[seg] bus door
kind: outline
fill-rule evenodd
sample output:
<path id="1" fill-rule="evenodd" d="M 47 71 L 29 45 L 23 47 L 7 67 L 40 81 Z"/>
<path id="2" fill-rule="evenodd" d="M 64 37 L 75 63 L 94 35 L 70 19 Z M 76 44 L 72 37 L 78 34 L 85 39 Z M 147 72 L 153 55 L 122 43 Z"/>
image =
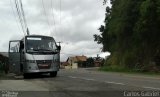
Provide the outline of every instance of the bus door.
<path id="1" fill-rule="evenodd" d="M 16 41 L 10 41 L 9 44 L 9 71 L 16 74 L 20 74 L 20 50 L 19 52 L 20 45 L 20 41 L 18 40 L 14 40 Z"/>

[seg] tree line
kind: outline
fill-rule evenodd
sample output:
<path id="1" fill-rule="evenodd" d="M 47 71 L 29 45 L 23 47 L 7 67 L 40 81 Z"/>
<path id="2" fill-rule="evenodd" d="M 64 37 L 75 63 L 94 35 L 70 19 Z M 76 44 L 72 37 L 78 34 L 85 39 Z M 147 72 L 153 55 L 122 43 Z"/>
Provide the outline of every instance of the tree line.
<path id="1" fill-rule="evenodd" d="M 101 34 L 95 34 L 94 37 L 95 41 L 99 44 L 103 44 L 103 51 L 107 51 L 111 52 L 111 55 L 108 60 L 107 58 L 106 65 L 112 66 L 115 65 L 131 69 L 137 69 L 137 68 L 142 71 L 159 71 L 160 69 L 160 0 L 110 0 L 112 7 L 107 6 L 106 9 L 105 19 L 104 22 L 105 24 L 100 26 L 99 30 Z M 104 4 L 110 1 L 104 0 Z"/>

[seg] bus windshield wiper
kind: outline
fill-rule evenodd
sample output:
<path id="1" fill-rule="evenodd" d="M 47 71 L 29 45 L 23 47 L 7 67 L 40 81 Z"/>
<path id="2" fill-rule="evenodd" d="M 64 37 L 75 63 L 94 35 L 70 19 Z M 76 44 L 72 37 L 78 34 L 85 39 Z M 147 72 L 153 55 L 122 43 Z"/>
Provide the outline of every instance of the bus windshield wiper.
<path id="1" fill-rule="evenodd" d="M 52 54 L 57 54 L 59 52 L 47 49 L 32 49 L 35 51 L 47 52 L 45 51 L 50 52 L 54 53 Z"/>
<path id="2" fill-rule="evenodd" d="M 33 49 L 33 51 L 50 51 L 52 50 L 44 49 Z"/>

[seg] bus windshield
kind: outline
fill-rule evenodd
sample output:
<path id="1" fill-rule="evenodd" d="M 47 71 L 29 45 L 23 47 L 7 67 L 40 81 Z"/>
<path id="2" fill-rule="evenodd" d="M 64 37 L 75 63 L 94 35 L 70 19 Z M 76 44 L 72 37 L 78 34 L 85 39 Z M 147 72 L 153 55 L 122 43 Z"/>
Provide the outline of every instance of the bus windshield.
<path id="1" fill-rule="evenodd" d="M 53 51 L 51 52 L 56 51 L 57 47 L 54 39 L 50 37 L 27 37 L 26 40 L 26 48 L 27 52 L 50 52 Z"/>

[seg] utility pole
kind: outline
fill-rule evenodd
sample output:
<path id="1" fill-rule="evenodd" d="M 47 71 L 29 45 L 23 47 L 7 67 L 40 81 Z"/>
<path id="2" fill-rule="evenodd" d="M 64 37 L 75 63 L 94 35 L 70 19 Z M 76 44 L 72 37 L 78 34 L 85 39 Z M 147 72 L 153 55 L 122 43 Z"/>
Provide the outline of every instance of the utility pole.
<path id="1" fill-rule="evenodd" d="M 30 35 L 29 30 L 27 27 L 27 35 Z"/>

